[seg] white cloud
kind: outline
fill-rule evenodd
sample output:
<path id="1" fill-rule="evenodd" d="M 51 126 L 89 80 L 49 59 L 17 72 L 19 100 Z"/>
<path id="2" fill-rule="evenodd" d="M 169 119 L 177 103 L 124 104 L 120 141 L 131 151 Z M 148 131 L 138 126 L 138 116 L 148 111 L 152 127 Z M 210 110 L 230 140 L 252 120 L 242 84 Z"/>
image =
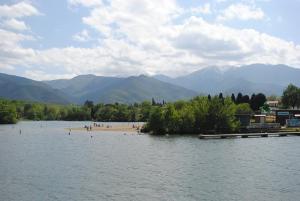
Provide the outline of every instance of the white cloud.
<path id="1" fill-rule="evenodd" d="M 112 0 L 110 4 L 96 8 L 92 10 L 90 16 L 84 17 L 83 22 L 88 25 L 102 33 L 106 37 L 110 36 L 114 34 L 125 35 L 128 39 L 133 40 L 142 40 L 141 43 L 151 39 L 154 35 L 161 34 L 162 30 L 160 29 L 166 29 L 161 25 L 165 25 L 170 22 L 172 18 L 179 14 L 180 10 L 175 0 L 154 0 L 150 1 L 146 0 Z"/>
<path id="2" fill-rule="evenodd" d="M 21 2 L 16 4 L 10 5 L 0 5 L 0 19 L 1 17 L 12 18 L 19 18 L 29 16 L 37 15 L 41 15 L 41 13 L 34 7 L 29 3 L 25 2 Z"/>
<path id="3" fill-rule="evenodd" d="M 29 69 L 31 70 L 26 70 L 22 75 L 22 76 L 32 78 L 30 79 L 39 80 L 47 80 L 64 79 L 69 79 L 74 77 L 78 75 L 74 74 L 60 74 L 62 73 L 56 74 L 49 74 L 44 72 L 46 71 L 40 70 L 35 70 Z"/>
<path id="4" fill-rule="evenodd" d="M 113 0 L 108 4 L 90 7 L 90 13 L 82 19 L 82 22 L 100 34 L 99 41 L 89 48 L 69 47 L 44 49 L 40 50 L 22 47 L 22 42 L 35 39 L 31 36 L 0 29 L 0 68 L 12 69 L 22 67 L 25 75 L 36 79 L 47 79 L 62 77 L 70 77 L 75 75 L 92 73 L 99 75 L 132 75 L 162 73 L 173 75 L 185 74 L 205 66 L 216 65 L 224 66 L 229 65 L 238 65 L 256 63 L 288 64 L 300 68 L 300 49 L 299 45 L 250 29 L 236 29 L 217 23 L 211 23 L 199 17 L 183 17 L 182 9 L 174 0 L 154 0 L 150 1 L 144 0 Z M 84 30 L 72 37 L 76 40 L 83 41 L 91 39 L 88 31 Z M 180 20 L 175 19 L 179 16 Z"/>
<path id="5" fill-rule="evenodd" d="M 7 68 L 12 68 L 13 66 L 26 65 L 27 65 L 27 58 L 32 57 L 34 57 L 35 51 L 31 49 L 27 49 L 23 47 L 22 47 L 20 43 L 24 41 L 31 41 L 35 39 L 32 36 L 28 35 L 20 34 L 5 30 L 1 29 L 0 30 L 0 56 L 1 66 L 0 66 L 2 69 Z"/>
<path id="6" fill-rule="evenodd" d="M 261 8 L 257 8 L 256 6 L 252 5 L 252 6 L 240 3 L 236 3 L 238 4 L 233 4 L 228 7 L 224 10 L 222 12 L 217 18 L 217 20 L 221 21 L 228 20 L 236 19 L 241 20 L 260 20 L 264 18 L 265 16 L 265 15 Z"/>
<path id="7" fill-rule="evenodd" d="M 300 65 L 299 54 L 300 56 L 300 46 L 290 42 L 250 29 L 236 29 L 217 24 L 211 24 L 200 18 L 193 17 L 188 20 L 178 30 L 178 36 L 173 40 L 176 47 L 187 51 L 193 54 L 206 59 L 211 62 L 215 62 L 223 65 L 227 63 L 236 65 L 240 64 L 259 63 L 270 63 L 274 64 L 283 63 L 296 66 Z"/>
<path id="8" fill-rule="evenodd" d="M 29 29 L 25 23 L 25 22 L 19 20 L 13 19 L 8 19 L 10 20 L 6 20 L 3 22 L 3 26 L 6 28 L 15 30 L 20 31 L 24 31 Z"/>
<path id="9" fill-rule="evenodd" d="M 191 13 L 194 14 L 200 13 L 201 14 L 210 14 L 212 13 L 210 4 L 208 3 L 204 4 L 203 6 L 195 7 L 191 8 Z"/>
<path id="10" fill-rule="evenodd" d="M 85 30 L 83 30 L 80 32 L 74 35 L 73 36 L 72 38 L 74 38 L 72 39 L 78 42 L 86 42 L 91 40 L 91 38 L 88 31 L 84 29 Z"/>
<path id="11" fill-rule="evenodd" d="M 28 35 L 20 34 L 9 31 L 2 29 L 0 29 L 0 39 L 1 37 L 0 44 L 0 49 L 13 48 L 20 45 L 18 44 L 23 41 L 30 40 L 34 40 L 34 38 L 32 36 Z"/>

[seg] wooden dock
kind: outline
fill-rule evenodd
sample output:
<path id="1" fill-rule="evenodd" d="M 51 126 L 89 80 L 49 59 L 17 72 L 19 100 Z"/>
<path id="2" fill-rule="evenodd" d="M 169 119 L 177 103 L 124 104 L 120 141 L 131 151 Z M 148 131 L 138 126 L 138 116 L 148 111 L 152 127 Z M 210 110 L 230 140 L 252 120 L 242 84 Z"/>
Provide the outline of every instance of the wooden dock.
<path id="1" fill-rule="evenodd" d="M 227 134 L 201 134 L 198 136 L 200 140 L 201 139 L 218 139 L 235 138 L 242 138 L 259 137 L 276 137 L 293 136 L 300 136 L 300 132 L 278 132 L 276 133 L 245 133 Z"/>

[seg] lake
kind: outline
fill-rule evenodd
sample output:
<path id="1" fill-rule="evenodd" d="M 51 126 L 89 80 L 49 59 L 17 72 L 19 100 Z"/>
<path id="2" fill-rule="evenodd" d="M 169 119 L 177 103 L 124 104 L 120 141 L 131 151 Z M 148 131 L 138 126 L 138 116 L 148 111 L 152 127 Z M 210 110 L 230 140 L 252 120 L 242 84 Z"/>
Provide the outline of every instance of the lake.
<path id="1" fill-rule="evenodd" d="M 120 132 L 104 132 L 72 131 L 70 136 L 65 128 L 74 127 L 82 127 L 90 122 L 21 122 L 16 125 L 0 125 L 0 201 L 62 200 L 64 201 L 109 200 L 201 200 L 218 201 L 222 200 L 265 201 L 295 201 L 300 199 L 300 137 L 282 137 L 214 140 L 200 140 L 196 137 L 188 136 L 157 137 L 149 135 L 139 135 Z"/>

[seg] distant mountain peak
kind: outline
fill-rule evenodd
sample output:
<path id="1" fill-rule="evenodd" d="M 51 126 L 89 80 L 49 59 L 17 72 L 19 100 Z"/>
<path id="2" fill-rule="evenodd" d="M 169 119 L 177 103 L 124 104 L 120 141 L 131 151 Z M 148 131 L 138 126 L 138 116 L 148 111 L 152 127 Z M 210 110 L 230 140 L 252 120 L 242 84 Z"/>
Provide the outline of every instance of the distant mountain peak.
<path id="1" fill-rule="evenodd" d="M 84 74 L 82 75 L 78 75 L 73 78 L 74 79 L 87 78 L 93 78 L 98 77 L 96 75 L 92 74 Z"/>

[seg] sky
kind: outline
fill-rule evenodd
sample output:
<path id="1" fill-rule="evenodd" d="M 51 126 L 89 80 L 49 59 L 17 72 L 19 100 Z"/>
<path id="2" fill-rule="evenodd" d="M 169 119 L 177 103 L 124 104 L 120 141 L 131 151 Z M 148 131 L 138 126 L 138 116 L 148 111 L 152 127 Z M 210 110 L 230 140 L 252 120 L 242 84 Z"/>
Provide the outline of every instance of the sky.
<path id="1" fill-rule="evenodd" d="M 92 74 L 104 76 L 127 76 L 144 74 L 148 75 L 161 74 L 172 76 L 180 76 L 209 66 L 238 66 L 256 63 L 277 64 L 284 64 L 300 68 L 300 0 L 244 0 L 240 1 L 230 0 L 87 0 L 0 0 L 0 72 L 26 77 L 37 80 L 48 80 L 62 78 L 69 78 L 84 74 Z"/>

